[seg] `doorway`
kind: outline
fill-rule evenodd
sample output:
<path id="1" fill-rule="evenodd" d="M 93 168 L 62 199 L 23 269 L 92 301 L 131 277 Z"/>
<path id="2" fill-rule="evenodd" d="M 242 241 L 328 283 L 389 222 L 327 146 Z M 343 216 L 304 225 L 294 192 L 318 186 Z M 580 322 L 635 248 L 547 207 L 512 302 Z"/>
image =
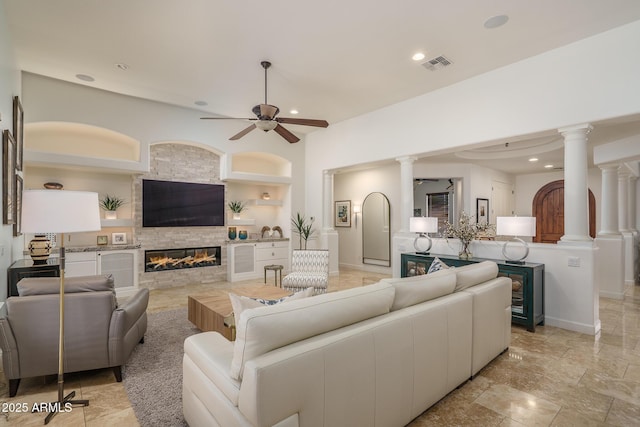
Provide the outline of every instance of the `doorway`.
<path id="1" fill-rule="evenodd" d="M 564 180 L 558 180 L 547 184 L 540 189 L 536 194 L 533 200 L 532 210 L 533 214 L 536 218 L 536 235 L 532 241 L 539 243 L 557 243 L 564 234 Z M 595 198 L 591 190 L 588 190 L 589 228 L 589 235 L 595 239 Z"/>

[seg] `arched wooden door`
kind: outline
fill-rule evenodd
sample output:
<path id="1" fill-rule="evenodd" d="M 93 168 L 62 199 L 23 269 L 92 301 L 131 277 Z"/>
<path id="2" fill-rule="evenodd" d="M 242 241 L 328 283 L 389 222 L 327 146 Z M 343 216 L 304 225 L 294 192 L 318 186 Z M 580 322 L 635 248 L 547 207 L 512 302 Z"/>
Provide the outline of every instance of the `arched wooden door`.
<path id="1" fill-rule="evenodd" d="M 540 189 L 536 194 L 533 200 L 532 212 L 536 219 L 536 235 L 533 239 L 533 242 L 544 243 L 556 243 L 564 234 L 564 180 L 558 180 L 547 184 Z M 592 238 L 595 238 L 595 197 L 589 189 L 589 233 Z"/>

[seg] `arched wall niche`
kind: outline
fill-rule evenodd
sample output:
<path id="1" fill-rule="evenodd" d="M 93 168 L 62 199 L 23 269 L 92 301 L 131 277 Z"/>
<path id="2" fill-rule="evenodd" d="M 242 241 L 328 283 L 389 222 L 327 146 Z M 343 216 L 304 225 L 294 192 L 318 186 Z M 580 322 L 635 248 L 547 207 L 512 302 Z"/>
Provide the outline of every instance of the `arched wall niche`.
<path id="1" fill-rule="evenodd" d="M 262 152 L 240 152 L 231 155 L 231 172 L 252 173 L 264 175 L 283 177 L 291 177 L 291 162 L 284 158 L 274 154 Z"/>
<path id="2" fill-rule="evenodd" d="M 24 130 L 25 150 L 44 153 L 53 153 L 61 155 L 140 162 L 142 156 L 142 150 L 140 141 L 118 132 L 104 128 L 85 124 L 69 122 L 36 122 L 25 124 Z"/>

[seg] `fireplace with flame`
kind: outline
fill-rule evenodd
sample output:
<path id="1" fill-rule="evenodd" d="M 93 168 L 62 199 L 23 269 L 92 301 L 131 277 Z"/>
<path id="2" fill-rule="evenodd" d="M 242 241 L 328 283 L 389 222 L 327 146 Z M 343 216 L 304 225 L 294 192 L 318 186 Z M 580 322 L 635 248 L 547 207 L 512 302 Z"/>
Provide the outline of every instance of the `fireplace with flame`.
<path id="1" fill-rule="evenodd" d="M 145 272 L 161 271 L 212 266 L 217 266 L 221 265 L 221 246 L 215 246 L 213 247 L 188 248 L 153 250 L 145 250 Z"/>

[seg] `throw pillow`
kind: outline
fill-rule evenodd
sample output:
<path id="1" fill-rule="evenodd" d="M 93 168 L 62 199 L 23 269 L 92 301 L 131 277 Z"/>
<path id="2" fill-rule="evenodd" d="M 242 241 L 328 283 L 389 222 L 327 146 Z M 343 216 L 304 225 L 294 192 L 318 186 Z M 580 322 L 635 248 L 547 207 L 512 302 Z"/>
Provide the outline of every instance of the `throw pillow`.
<path id="1" fill-rule="evenodd" d="M 449 268 L 450 267 L 443 262 L 439 259 L 440 258 L 435 257 L 432 262 L 431 265 L 428 270 L 427 273 L 428 274 L 445 269 Z"/>
<path id="2" fill-rule="evenodd" d="M 262 299 L 258 298 L 252 298 L 245 296 L 241 296 L 233 293 L 229 293 L 229 297 L 232 305 L 234 318 L 238 320 L 242 312 L 248 309 L 272 305 L 288 301 L 309 297 L 313 295 L 314 290 L 313 286 L 288 296 L 273 300 Z"/>

